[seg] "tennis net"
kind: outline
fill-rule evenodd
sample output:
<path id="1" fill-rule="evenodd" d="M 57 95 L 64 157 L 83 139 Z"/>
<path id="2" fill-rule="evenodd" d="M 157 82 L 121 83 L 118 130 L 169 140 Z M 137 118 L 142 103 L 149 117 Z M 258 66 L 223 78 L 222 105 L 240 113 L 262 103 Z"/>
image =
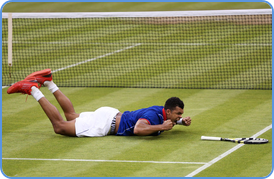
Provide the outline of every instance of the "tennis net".
<path id="1" fill-rule="evenodd" d="M 209 11 L 184 11 L 140 12 L 62 13 L 2 13 L 2 85 L 9 85 L 22 79 L 30 73 L 47 68 L 52 68 L 54 82 L 61 87 L 115 87 L 138 88 L 171 88 L 194 89 L 272 89 L 272 9 L 260 9 L 258 10 L 231 10 Z M 12 26 L 12 34 L 8 32 Z"/>

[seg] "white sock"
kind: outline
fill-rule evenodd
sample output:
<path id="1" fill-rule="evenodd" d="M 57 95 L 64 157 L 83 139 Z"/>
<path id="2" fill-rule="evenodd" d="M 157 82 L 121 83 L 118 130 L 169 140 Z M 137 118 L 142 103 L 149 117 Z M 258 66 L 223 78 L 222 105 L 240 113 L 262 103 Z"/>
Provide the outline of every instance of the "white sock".
<path id="1" fill-rule="evenodd" d="M 38 102 L 43 96 L 44 98 L 44 96 L 40 90 L 36 87 L 34 86 L 32 86 L 31 89 L 32 89 L 31 94 Z"/>
<path id="2" fill-rule="evenodd" d="M 57 86 L 53 81 L 45 81 L 44 84 L 47 88 L 48 86 L 48 88 L 52 94 L 53 93 L 56 92 L 59 88 Z"/>

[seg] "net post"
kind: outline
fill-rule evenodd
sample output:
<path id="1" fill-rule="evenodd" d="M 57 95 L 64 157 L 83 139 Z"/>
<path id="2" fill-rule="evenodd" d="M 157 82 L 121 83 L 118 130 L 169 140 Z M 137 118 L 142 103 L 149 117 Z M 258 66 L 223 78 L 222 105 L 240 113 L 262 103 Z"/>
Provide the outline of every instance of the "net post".
<path id="1" fill-rule="evenodd" d="M 9 74 L 9 79 L 10 79 L 9 83 L 11 84 L 11 75 L 12 59 L 12 13 L 9 13 L 8 16 L 8 58 Z"/>
<path id="2" fill-rule="evenodd" d="M 9 13 L 8 16 L 8 66 L 10 66 L 11 68 L 12 64 L 12 13 Z"/>

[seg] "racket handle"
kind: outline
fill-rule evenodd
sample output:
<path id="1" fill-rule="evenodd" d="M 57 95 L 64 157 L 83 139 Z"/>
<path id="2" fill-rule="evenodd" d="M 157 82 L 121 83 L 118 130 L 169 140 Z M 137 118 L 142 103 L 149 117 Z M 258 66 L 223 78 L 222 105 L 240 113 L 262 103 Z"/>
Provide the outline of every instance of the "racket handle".
<path id="1" fill-rule="evenodd" d="M 215 140 L 220 141 L 221 139 L 221 137 L 215 137 L 205 136 L 201 136 L 201 140 L 213 140 L 217 141 Z"/>

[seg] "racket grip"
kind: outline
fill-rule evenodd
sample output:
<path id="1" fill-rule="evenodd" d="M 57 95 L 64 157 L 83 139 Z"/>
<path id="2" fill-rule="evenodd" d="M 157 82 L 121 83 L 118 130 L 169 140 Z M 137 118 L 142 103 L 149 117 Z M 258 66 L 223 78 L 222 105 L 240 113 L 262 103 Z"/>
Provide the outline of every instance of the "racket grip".
<path id="1" fill-rule="evenodd" d="M 221 137 L 215 137 L 205 136 L 201 136 L 201 140 L 215 140 L 220 141 L 221 139 Z"/>

